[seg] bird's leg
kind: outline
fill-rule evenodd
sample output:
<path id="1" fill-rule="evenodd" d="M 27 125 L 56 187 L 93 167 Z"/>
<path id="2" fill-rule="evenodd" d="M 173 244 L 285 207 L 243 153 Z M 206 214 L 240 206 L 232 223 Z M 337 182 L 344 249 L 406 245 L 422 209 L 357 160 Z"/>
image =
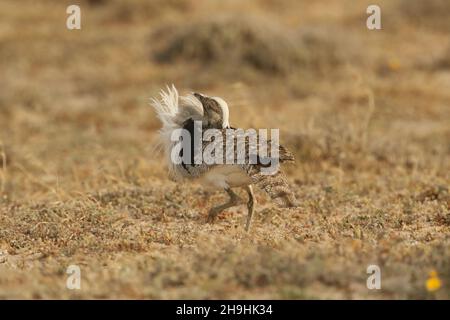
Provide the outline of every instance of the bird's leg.
<path id="1" fill-rule="evenodd" d="M 208 222 L 212 223 L 218 214 L 222 212 L 222 211 L 226 209 L 237 205 L 241 203 L 242 199 L 234 192 L 229 188 L 224 189 L 228 194 L 230 198 L 229 197 L 229 201 L 224 204 L 211 208 L 208 215 Z"/>
<path id="2" fill-rule="evenodd" d="M 250 226 L 253 213 L 254 209 L 254 205 L 256 202 L 255 196 L 254 195 L 253 190 L 251 185 L 246 186 L 246 188 L 248 195 L 248 201 L 247 203 L 248 213 L 245 230 L 248 231 Z"/>

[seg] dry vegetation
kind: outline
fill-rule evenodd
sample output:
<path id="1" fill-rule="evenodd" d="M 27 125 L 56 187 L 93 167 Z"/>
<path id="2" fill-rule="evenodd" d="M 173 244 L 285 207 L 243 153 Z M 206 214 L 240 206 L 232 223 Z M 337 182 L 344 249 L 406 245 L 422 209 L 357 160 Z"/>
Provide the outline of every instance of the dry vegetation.
<path id="1" fill-rule="evenodd" d="M 65 1 L 24 1 L 2 0 L 0 6 L 0 298 L 358 298 L 429 298 L 448 299 L 450 295 L 450 44 L 447 1 L 382 1 L 383 31 L 368 31 L 365 27 L 367 1 L 332 0 L 322 1 L 196 1 L 192 0 L 152 1 L 82 1 L 82 31 L 65 30 Z M 205 224 L 207 209 L 215 201 L 223 201 L 223 193 L 209 195 L 198 185 L 177 185 L 167 180 L 161 157 L 152 150 L 159 124 L 147 102 L 167 83 L 174 83 L 184 92 L 194 90 L 225 97 L 231 108 L 231 122 L 238 127 L 282 128 L 281 139 L 296 155 L 299 163 L 286 169 L 301 204 L 298 210 L 277 210 L 262 193 L 257 193 L 258 207 L 251 232 L 243 232 L 244 206 L 226 211 L 214 225 Z M 371 291 L 366 288 L 366 267 L 377 263 L 382 269 L 382 290 Z M 66 290 L 66 269 L 71 263 L 81 266 L 82 290 Z M 427 292 L 425 285 L 430 270 L 436 270 L 443 284 L 439 291 Z"/>

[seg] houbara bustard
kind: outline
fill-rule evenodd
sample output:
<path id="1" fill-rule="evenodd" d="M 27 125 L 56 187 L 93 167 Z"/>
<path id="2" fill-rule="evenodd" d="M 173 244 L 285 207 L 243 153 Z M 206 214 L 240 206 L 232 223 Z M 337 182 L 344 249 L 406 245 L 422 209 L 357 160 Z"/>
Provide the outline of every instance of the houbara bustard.
<path id="1" fill-rule="evenodd" d="M 160 99 L 151 99 L 152 105 L 162 123 L 162 127 L 159 132 L 169 170 L 169 175 L 174 181 L 196 179 L 209 189 L 221 189 L 226 191 L 230 198 L 226 203 L 210 208 L 208 216 L 208 222 L 213 222 L 218 214 L 228 208 L 241 204 L 242 200 L 231 188 L 244 187 L 248 195 L 247 207 L 248 211 L 245 229 L 249 229 L 254 209 L 255 201 L 252 185 L 256 185 L 266 192 L 280 207 L 295 207 L 296 199 L 279 167 L 279 163 L 288 162 L 294 162 L 294 157 L 287 149 L 278 144 L 275 151 L 266 150 L 265 156 L 261 156 L 258 151 L 272 142 L 257 134 L 256 139 L 256 145 L 252 145 L 252 140 L 248 136 L 244 137 L 244 151 L 239 155 L 244 161 L 230 163 L 225 161 L 221 163 L 213 163 L 204 159 L 196 160 L 198 155 L 215 144 L 220 143 L 220 147 L 225 148 L 225 141 L 229 141 L 230 131 L 237 130 L 229 126 L 229 109 L 227 103 L 220 97 L 210 97 L 197 93 L 180 96 L 174 85 L 165 91 L 161 90 Z M 199 134 L 202 142 L 200 147 L 196 147 L 192 139 L 186 139 L 174 138 L 174 131 L 186 132 L 192 135 Z M 232 159 L 238 159 L 238 143 L 223 152 L 225 158 L 231 154 Z M 205 139 L 205 133 L 210 129 L 214 130 L 224 139 Z M 269 173 L 264 171 L 271 160 L 276 160 L 276 169 Z M 232 138 L 237 138 L 235 134 Z"/>

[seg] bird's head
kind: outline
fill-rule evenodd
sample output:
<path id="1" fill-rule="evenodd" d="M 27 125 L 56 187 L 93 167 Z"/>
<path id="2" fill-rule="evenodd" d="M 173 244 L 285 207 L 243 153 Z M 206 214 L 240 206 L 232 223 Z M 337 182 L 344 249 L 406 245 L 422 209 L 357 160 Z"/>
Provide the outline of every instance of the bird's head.
<path id="1" fill-rule="evenodd" d="M 202 103 L 204 115 L 203 118 L 203 125 L 207 127 L 218 128 L 229 128 L 229 111 L 227 103 L 221 98 L 217 97 L 209 97 L 205 95 L 198 93 L 193 93 L 194 96 Z"/>

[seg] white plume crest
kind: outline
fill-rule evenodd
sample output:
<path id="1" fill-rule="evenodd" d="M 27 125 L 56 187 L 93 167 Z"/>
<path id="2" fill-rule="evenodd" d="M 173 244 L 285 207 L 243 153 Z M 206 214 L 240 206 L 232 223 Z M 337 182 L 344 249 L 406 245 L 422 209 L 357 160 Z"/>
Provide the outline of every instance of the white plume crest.
<path id="1" fill-rule="evenodd" d="M 190 118 L 201 121 L 203 114 L 203 107 L 200 101 L 191 94 L 180 97 L 175 86 L 172 83 L 172 87 L 166 86 L 167 91 L 161 90 L 160 93 L 160 100 L 156 99 L 151 99 L 151 103 L 155 110 L 159 119 L 161 120 L 162 126 L 162 131 L 167 129 L 172 130 L 177 127 L 181 127 L 184 121 Z"/>
<path id="2" fill-rule="evenodd" d="M 170 158 L 172 149 L 175 142 L 170 141 L 172 133 L 175 129 L 182 128 L 184 122 L 190 118 L 201 121 L 203 116 L 203 107 L 200 101 L 191 94 L 180 97 L 175 86 L 173 85 L 166 87 L 166 91 L 162 90 L 160 92 L 160 99 L 151 99 L 151 104 L 155 110 L 158 117 L 162 123 L 162 127 L 159 131 L 160 137 L 160 144 L 163 148 L 169 164 L 169 173 L 174 178 L 178 177 L 174 173 L 174 165 Z"/>
<path id="3" fill-rule="evenodd" d="M 173 83 L 171 87 L 167 86 L 167 92 L 161 89 L 160 94 L 161 100 L 155 99 L 156 98 L 151 99 L 151 103 L 155 110 L 159 119 L 160 119 L 163 125 L 163 128 L 167 126 L 171 126 L 173 122 L 173 118 L 175 117 L 179 110 L 178 105 L 178 92 Z"/>
<path id="4" fill-rule="evenodd" d="M 223 120 L 222 127 L 225 128 L 229 127 L 229 108 L 227 103 L 222 98 L 218 97 L 212 97 L 219 105 L 221 107 L 223 115 Z"/>

